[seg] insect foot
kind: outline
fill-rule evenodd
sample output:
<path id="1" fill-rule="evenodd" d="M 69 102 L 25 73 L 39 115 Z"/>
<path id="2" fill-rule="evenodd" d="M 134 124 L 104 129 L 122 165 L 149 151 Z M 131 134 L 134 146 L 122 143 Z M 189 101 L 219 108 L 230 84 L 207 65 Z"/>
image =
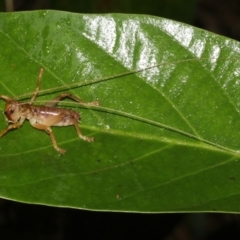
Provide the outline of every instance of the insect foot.
<path id="1" fill-rule="evenodd" d="M 20 102 L 16 100 L 10 98 L 4 95 L 0 95 L 0 99 L 3 99 L 6 103 L 4 111 L 8 124 L 7 128 L 0 133 L 0 138 L 9 131 L 17 128 L 21 127 L 25 120 L 29 120 L 29 123 L 35 128 L 46 132 L 50 136 L 53 146 L 59 153 L 64 154 L 66 150 L 59 148 L 53 132 L 51 128 L 53 126 L 67 126 L 74 125 L 76 130 L 79 137 L 84 140 L 90 142 L 94 141 L 94 137 L 87 137 L 82 134 L 79 127 L 78 123 L 80 119 L 80 114 L 74 110 L 63 108 L 58 108 L 56 105 L 65 98 L 68 98 L 75 101 L 79 104 L 87 106 L 99 106 L 99 101 L 89 102 L 85 102 L 76 96 L 69 93 L 63 93 L 44 105 L 32 105 L 38 93 L 40 88 L 41 80 L 44 70 L 45 69 L 41 68 L 39 74 L 38 79 L 37 86 L 29 102 Z"/>
<path id="2" fill-rule="evenodd" d="M 82 139 L 88 142 L 93 142 L 94 141 L 94 137 L 89 137 L 83 136 L 83 138 Z"/>

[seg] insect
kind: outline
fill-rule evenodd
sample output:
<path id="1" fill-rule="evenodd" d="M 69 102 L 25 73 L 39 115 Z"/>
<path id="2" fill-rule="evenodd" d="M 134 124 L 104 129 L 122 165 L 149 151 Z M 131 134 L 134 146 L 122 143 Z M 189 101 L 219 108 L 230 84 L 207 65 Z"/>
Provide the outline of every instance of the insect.
<path id="1" fill-rule="evenodd" d="M 42 76 L 45 68 L 41 68 L 39 72 L 38 80 L 36 89 L 31 98 L 29 102 L 25 103 L 16 100 L 4 95 L 0 95 L 0 99 L 3 99 L 6 103 L 4 111 L 5 116 L 8 123 L 7 128 L 0 133 L 0 138 L 10 130 L 18 128 L 23 124 L 26 119 L 29 120 L 30 124 L 36 129 L 43 130 L 48 133 L 51 139 L 53 146 L 56 150 L 62 154 L 66 153 L 66 150 L 59 148 L 56 141 L 55 137 L 52 131 L 51 126 L 65 126 L 74 125 L 76 130 L 79 137 L 84 140 L 90 142 L 94 141 L 94 137 L 87 137 L 82 134 L 79 127 L 78 123 L 80 120 L 80 114 L 77 112 L 70 109 L 56 107 L 57 104 L 62 100 L 66 98 L 72 99 L 82 105 L 87 106 L 99 106 L 99 101 L 89 102 L 84 102 L 76 96 L 69 93 L 62 93 L 52 100 L 41 106 L 33 105 L 33 103 L 38 94 L 40 88 Z"/>

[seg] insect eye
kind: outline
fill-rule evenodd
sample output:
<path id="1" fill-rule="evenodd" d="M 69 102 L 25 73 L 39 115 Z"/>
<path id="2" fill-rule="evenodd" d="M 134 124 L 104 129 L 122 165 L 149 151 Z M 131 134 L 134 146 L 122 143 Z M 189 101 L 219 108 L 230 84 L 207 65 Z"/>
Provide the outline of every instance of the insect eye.
<path id="1" fill-rule="evenodd" d="M 11 115 L 12 114 L 14 113 L 14 109 L 12 109 L 9 111 Z"/>

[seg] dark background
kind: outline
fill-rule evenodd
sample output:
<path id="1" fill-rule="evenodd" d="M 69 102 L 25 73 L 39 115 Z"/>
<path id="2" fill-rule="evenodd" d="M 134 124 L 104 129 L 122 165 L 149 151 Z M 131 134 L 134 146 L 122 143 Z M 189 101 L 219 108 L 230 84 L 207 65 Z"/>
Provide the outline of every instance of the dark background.
<path id="1" fill-rule="evenodd" d="M 125 213 L 95 212 L 72 209 L 50 207 L 46 206 L 31 205 L 0 199 L 0 239 L 62 240 L 79 239 L 140 239 L 189 240 L 202 240 L 240 239 L 240 217 L 236 214 L 208 214 L 204 213 L 200 214 L 143 214 Z M 138 0 L 91 0 L 87 1 L 75 0 L 21 0 L 3 1 L 0 1 L 0 11 L 19 11 L 43 9 L 53 9 L 84 13 L 110 13 L 114 12 L 123 13 L 137 13 L 154 15 L 168 18 L 188 23 L 207 30 L 238 40 L 240 40 L 240 0 Z"/>

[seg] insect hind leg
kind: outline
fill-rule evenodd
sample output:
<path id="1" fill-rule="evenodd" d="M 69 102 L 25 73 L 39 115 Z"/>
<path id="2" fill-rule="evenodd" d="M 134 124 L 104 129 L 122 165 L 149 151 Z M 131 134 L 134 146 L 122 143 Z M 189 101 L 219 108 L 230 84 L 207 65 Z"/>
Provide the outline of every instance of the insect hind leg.
<path id="1" fill-rule="evenodd" d="M 99 102 L 97 101 L 89 102 L 85 102 L 76 96 L 72 94 L 68 93 L 62 93 L 52 100 L 46 103 L 45 106 L 52 107 L 56 106 L 59 102 L 66 98 L 72 99 L 73 100 L 84 106 L 98 106 L 99 104 Z"/>

